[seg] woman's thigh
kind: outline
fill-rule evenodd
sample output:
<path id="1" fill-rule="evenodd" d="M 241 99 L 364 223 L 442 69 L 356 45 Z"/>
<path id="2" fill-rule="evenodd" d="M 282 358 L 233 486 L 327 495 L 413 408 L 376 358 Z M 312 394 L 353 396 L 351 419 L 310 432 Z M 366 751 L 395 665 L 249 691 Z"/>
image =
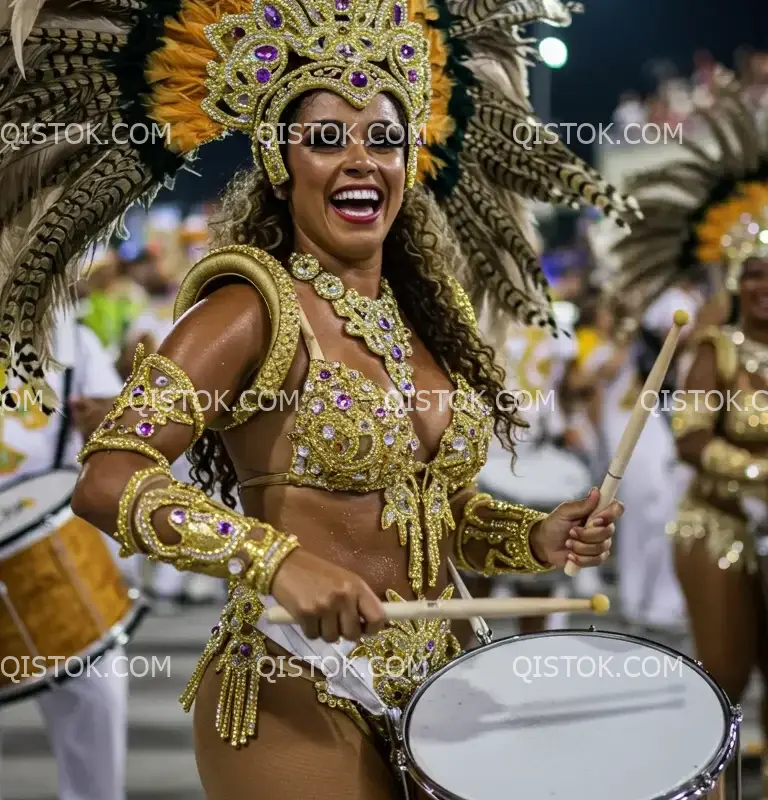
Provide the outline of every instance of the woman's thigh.
<path id="1" fill-rule="evenodd" d="M 300 677 L 282 677 L 271 683 L 263 679 L 260 684 L 257 737 L 239 751 L 221 739 L 214 726 L 220 681 L 213 669 L 209 669 L 200 686 L 195 705 L 195 747 L 199 774 L 208 800 L 339 800 L 399 800 L 399 794 L 392 770 L 372 742 L 344 712 L 319 704 L 312 681 Z"/>

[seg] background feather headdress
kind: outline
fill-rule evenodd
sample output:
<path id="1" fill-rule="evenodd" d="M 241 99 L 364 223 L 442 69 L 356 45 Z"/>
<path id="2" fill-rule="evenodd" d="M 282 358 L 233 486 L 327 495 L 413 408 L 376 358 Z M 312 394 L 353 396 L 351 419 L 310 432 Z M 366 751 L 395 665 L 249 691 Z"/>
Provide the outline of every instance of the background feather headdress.
<path id="1" fill-rule="evenodd" d="M 603 248 L 607 263 L 608 293 L 623 299 L 631 308 L 641 311 L 655 301 L 669 286 L 703 266 L 717 265 L 727 273 L 741 264 L 765 229 L 768 220 L 761 221 L 768 210 L 768 132 L 765 120 L 761 121 L 745 104 L 741 87 L 730 72 L 718 73 L 716 101 L 711 107 L 698 113 L 705 130 L 695 140 L 685 137 L 678 157 L 662 166 L 632 176 L 625 187 L 640 203 L 645 219 L 633 225 L 631 234 L 625 236 L 603 235 Z"/>
<path id="2" fill-rule="evenodd" d="M 191 160 L 199 146 L 226 134 L 225 128 L 202 111 L 207 65 L 217 57 L 205 29 L 228 14 L 251 13 L 253 0 L 9 0 L 0 0 L 0 125 L 18 132 L 17 140 L 0 146 L 0 374 L 12 373 L 44 389 L 44 370 L 52 365 L 49 337 L 54 310 L 69 303 L 71 289 L 92 244 L 119 232 L 121 216 L 137 201 L 149 202 Z M 551 136 L 539 136 L 528 98 L 527 72 L 534 42 L 521 36 L 520 27 L 540 21 L 567 26 L 577 5 L 556 0 L 411 0 L 409 18 L 420 23 L 430 46 L 432 96 L 429 121 L 419 159 L 420 176 L 448 212 L 469 262 L 469 273 L 461 277 L 476 306 L 556 330 L 546 280 L 539 266 L 525 204 L 531 200 L 576 206 L 590 203 L 623 226 L 635 215 L 637 206 Z M 127 134 L 139 125 L 150 134 L 134 138 Z"/>

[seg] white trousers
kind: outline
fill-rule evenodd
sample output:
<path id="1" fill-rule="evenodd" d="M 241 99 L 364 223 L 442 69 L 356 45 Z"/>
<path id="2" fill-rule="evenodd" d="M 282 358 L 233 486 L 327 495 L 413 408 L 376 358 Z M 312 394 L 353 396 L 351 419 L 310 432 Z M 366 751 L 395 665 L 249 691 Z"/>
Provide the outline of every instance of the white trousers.
<path id="1" fill-rule="evenodd" d="M 118 648 L 91 662 L 92 670 L 68 679 L 36 697 L 45 722 L 58 773 L 58 800 L 126 800 L 125 767 L 127 744 L 127 706 L 129 682 L 128 671 L 129 665 L 122 648 Z M 0 767 L 0 795 L 2 792 L 2 771 Z"/>

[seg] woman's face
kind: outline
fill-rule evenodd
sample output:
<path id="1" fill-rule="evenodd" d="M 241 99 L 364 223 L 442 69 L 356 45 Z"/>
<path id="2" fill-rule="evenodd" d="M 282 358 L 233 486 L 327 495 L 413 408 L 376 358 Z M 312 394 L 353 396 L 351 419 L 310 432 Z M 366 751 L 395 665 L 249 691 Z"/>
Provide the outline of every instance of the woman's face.
<path id="1" fill-rule="evenodd" d="M 768 259 L 749 259 L 743 264 L 740 285 L 740 301 L 741 313 L 745 320 L 757 322 L 759 324 L 768 324 Z"/>
<path id="2" fill-rule="evenodd" d="M 351 262 L 380 258 L 383 243 L 402 204 L 405 180 L 407 138 L 395 102 L 387 95 L 379 94 L 360 112 L 334 93 L 323 91 L 309 95 L 300 108 L 294 128 L 288 130 L 286 161 L 291 180 L 287 190 L 296 236 L 297 248 L 323 252 L 340 261 Z"/>

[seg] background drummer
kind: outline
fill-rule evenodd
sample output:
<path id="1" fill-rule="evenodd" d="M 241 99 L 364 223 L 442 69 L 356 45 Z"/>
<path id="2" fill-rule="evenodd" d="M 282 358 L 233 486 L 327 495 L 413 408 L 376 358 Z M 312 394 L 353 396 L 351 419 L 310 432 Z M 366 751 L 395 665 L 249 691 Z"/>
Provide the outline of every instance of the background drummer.
<path id="1" fill-rule="evenodd" d="M 77 466 L 76 458 L 85 437 L 97 426 L 121 389 L 122 383 L 106 350 L 94 332 L 71 317 L 62 317 L 56 330 L 55 355 L 66 371 L 45 376 L 63 404 L 63 412 L 47 417 L 35 402 L 34 395 L 23 397 L 17 410 L 5 409 L 0 416 L 0 489 L 25 476 L 64 467 Z M 115 661 L 125 655 L 120 647 L 106 653 L 98 662 L 97 669 L 54 685 L 49 691 L 36 695 L 57 765 L 60 800 L 124 800 L 128 685 L 125 668 L 114 669 Z M 1 785 L 0 795 L 13 789 Z M 2 714 L 0 710 L 0 741 L 2 736 Z M 40 597 L 39 602 L 45 604 L 46 598 Z"/>

